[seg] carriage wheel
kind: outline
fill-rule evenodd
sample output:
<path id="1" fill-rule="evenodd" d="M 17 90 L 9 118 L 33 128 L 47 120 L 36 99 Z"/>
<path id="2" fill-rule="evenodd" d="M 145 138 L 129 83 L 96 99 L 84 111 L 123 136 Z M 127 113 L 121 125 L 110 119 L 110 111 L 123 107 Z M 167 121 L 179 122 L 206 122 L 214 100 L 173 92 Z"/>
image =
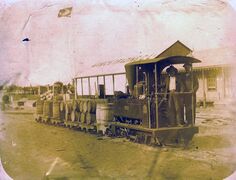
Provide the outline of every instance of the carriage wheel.
<path id="1" fill-rule="evenodd" d="M 122 129 L 120 133 L 120 136 L 126 138 L 128 138 L 128 133 L 126 129 Z"/>

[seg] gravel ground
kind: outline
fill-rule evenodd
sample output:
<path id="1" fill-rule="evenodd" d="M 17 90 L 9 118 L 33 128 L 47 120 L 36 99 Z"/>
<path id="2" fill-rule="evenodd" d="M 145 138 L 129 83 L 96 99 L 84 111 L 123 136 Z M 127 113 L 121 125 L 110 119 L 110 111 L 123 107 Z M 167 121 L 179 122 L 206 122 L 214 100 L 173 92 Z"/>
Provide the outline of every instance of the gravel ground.
<path id="1" fill-rule="evenodd" d="M 195 136 L 187 149 L 180 147 L 150 147 L 145 145 L 133 143 L 121 138 L 114 139 L 105 137 L 101 138 L 102 137 L 60 127 L 50 126 L 34 122 L 32 114 L 6 114 L 0 113 L 0 154 L 4 168 L 13 179 L 31 180 L 44 179 L 129 179 L 222 179 L 233 173 L 236 169 L 236 132 L 233 131 L 236 127 L 232 117 L 232 113 L 227 113 L 221 108 L 213 108 L 211 109 L 199 109 L 197 115 L 197 124 L 200 128 L 200 133 Z"/>

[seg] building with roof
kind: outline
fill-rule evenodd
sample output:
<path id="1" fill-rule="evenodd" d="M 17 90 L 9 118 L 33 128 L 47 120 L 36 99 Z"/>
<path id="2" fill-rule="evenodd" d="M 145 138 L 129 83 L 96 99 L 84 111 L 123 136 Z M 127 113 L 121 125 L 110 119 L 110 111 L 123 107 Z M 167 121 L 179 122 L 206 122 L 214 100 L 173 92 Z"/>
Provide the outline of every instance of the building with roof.
<path id="1" fill-rule="evenodd" d="M 113 74 L 121 75 L 125 76 L 125 64 L 132 62 L 143 60 L 150 61 L 153 59 L 162 58 L 172 56 L 192 56 L 202 61 L 203 62 L 194 64 L 193 71 L 197 76 L 199 80 L 199 88 L 197 92 L 197 97 L 199 105 L 205 106 L 208 104 L 218 103 L 235 96 L 235 87 L 236 81 L 234 77 L 234 68 L 236 64 L 234 60 L 236 57 L 236 48 L 229 47 L 231 48 L 212 49 L 201 51 L 193 51 L 185 45 L 179 41 L 177 41 L 168 48 L 162 52 L 158 54 L 147 55 L 134 58 L 120 59 L 111 61 L 107 61 L 99 63 L 92 65 L 90 70 L 87 70 L 79 76 L 86 78 L 92 76 L 93 78 L 97 77 L 97 79 L 103 76 L 103 82 L 105 83 L 106 79 Z M 176 65 L 176 66 L 181 74 L 184 69 L 180 66 Z M 127 82 L 120 82 L 124 87 Z M 106 84 L 110 84 L 108 80 Z M 110 77 L 110 81 L 113 79 Z M 122 79 L 125 81 L 125 78 Z"/>
<path id="2" fill-rule="evenodd" d="M 232 48 L 232 47 L 228 48 L 212 49 L 201 51 L 194 52 L 193 55 L 195 57 L 202 60 L 202 63 L 196 64 L 194 68 L 194 72 L 198 75 L 199 81 L 199 89 L 197 93 L 198 100 L 203 102 L 208 101 L 216 103 L 223 103 L 224 100 L 231 99 L 235 96 L 236 91 L 235 87 L 236 83 L 235 74 L 235 69 L 236 61 L 235 63 L 236 53 L 236 47 Z"/>

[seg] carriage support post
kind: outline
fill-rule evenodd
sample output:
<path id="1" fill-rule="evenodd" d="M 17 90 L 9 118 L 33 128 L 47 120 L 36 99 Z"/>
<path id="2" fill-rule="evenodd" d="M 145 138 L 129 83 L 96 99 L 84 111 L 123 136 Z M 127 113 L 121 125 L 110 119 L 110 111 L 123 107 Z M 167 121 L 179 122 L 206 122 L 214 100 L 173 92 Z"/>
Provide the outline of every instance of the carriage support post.
<path id="1" fill-rule="evenodd" d="M 156 116 L 156 128 L 159 128 L 159 124 L 158 113 L 158 97 L 157 84 L 158 78 L 157 67 L 157 63 L 155 63 L 154 67 L 155 65 L 155 71 L 154 69 L 155 73 L 155 102 L 156 100 L 155 104 L 156 104 L 155 108 L 156 114 L 155 112 Z"/>

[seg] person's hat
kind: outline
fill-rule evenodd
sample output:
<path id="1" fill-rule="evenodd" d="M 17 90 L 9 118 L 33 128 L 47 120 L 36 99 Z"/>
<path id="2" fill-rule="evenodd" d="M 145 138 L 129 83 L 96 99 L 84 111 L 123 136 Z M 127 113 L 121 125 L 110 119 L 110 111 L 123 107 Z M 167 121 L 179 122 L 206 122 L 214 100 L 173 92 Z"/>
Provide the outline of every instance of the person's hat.
<path id="1" fill-rule="evenodd" d="M 176 75 L 177 72 L 178 74 L 178 71 L 175 67 L 171 65 L 171 66 L 166 69 L 166 71 L 168 74 L 172 71 L 174 71 Z"/>
<path id="2" fill-rule="evenodd" d="M 192 63 L 188 62 L 186 62 L 183 66 L 183 67 L 188 66 L 192 66 Z"/>

